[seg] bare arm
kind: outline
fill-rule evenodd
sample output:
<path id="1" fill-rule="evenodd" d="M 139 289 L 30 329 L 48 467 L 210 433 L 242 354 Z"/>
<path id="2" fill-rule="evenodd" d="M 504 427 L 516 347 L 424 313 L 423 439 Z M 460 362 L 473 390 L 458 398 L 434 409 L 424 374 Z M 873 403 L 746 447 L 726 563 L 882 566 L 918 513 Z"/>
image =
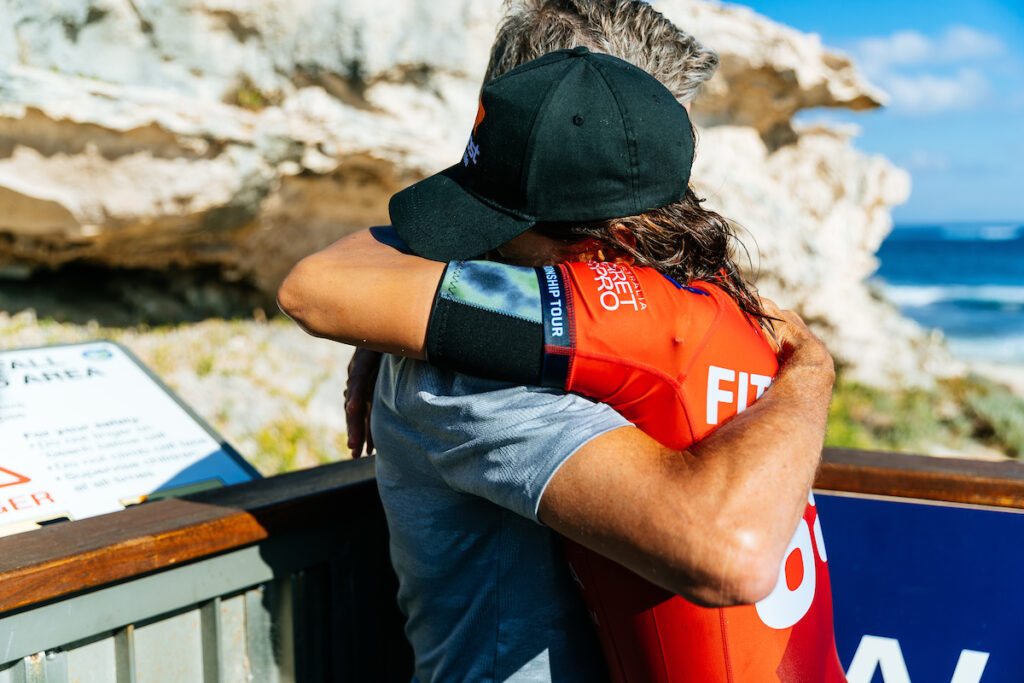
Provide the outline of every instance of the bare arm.
<path id="1" fill-rule="evenodd" d="M 345 402 L 345 414 L 347 433 L 347 445 L 353 459 L 361 457 L 364 446 L 367 456 L 374 450 L 371 422 L 373 396 L 382 355 L 378 352 L 356 347 L 348 367 L 348 376 L 344 394 Z"/>
<path id="2" fill-rule="evenodd" d="M 624 427 L 592 440 L 573 455 L 555 474 L 541 499 L 539 518 L 558 532 L 620 562 L 645 578 L 693 601 L 708 605 L 753 603 L 767 595 L 774 587 L 783 555 L 806 504 L 819 460 L 834 374 L 831 358 L 794 313 L 784 313 L 781 368 L 770 389 L 754 405 L 681 454 L 667 449 L 634 427 Z"/>
<path id="3" fill-rule="evenodd" d="M 277 293 L 280 309 L 310 334 L 370 349 L 423 359 L 426 331 L 433 298 L 445 264 L 402 253 L 377 241 L 365 230 L 346 237 L 300 261 L 287 276 Z"/>

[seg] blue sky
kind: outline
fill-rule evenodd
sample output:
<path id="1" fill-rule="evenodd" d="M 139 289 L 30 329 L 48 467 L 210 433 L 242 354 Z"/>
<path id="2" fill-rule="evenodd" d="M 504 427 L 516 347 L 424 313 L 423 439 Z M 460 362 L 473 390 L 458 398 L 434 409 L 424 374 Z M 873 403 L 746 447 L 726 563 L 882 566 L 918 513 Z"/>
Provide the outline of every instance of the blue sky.
<path id="1" fill-rule="evenodd" d="M 854 144 L 865 152 L 882 154 L 913 174 L 912 198 L 892 212 L 897 223 L 919 223 L 957 221 L 1024 222 L 1024 0 L 985 0 L 970 2 L 887 2 L 868 0 L 841 3 L 834 0 L 754 0 L 740 3 L 776 21 L 820 35 L 824 44 L 853 56 L 868 79 L 891 95 L 887 108 L 865 113 L 819 110 L 801 113 L 799 119 L 855 122 L 863 131 Z"/>

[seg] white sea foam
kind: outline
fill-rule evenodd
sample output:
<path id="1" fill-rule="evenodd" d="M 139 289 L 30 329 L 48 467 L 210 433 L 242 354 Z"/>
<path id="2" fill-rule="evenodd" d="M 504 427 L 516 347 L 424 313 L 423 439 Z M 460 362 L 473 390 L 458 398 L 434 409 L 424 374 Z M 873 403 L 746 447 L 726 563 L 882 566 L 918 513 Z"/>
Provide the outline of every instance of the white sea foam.
<path id="1" fill-rule="evenodd" d="M 946 340 L 951 353 L 958 358 L 969 361 L 979 361 L 1019 365 L 1024 365 L 1024 335 L 1009 335 L 997 337 L 957 337 L 947 336 Z"/>
<path id="2" fill-rule="evenodd" d="M 952 224 L 941 227 L 942 238 L 951 241 L 1005 241 L 1014 240 L 1024 235 L 1024 226 L 1017 224 L 966 224 L 962 225 Z"/>
<path id="3" fill-rule="evenodd" d="M 1010 308 L 1024 307 L 1024 286 L 1002 285 L 895 285 L 886 283 L 881 285 L 881 291 L 886 298 L 901 307 L 920 307 L 945 302 L 966 302 L 1001 305 Z"/>

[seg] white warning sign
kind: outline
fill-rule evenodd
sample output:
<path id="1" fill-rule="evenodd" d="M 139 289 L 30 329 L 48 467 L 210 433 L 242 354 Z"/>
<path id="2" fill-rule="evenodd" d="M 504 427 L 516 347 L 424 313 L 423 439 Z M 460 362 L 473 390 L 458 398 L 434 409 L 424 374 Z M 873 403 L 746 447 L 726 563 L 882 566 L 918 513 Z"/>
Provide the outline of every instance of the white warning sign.
<path id="1" fill-rule="evenodd" d="M 30 482 L 29 478 L 7 469 L 0 466 L 0 487 L 15 485 Z"/>
<path id="2" fill-rule="evenodd" d="M 259 475 L 120 345 L 105 341 L 0 352 L 0 535 L 29 529 L 54 521 L 75 519 L 115 511 L 157 493 L 165 494 L 247 481 Z"/>

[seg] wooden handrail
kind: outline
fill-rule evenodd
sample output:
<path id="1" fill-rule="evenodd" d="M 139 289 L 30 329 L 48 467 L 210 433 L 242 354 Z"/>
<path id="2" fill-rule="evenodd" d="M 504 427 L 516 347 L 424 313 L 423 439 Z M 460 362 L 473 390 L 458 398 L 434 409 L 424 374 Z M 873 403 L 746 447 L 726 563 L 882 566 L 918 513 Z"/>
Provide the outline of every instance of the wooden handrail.
<path id="1" fill-rule="evenodd" d="M 831 448 L 823 450 L 823 460 L 814 488 L 831 491 L 901 497 L 956 503 L 1024 509 L 1024 463 L 1013 461 L 988 461 L 969 459 L 924 456 L 901 453 Z"/>
<path id="2" fill-rule="evenodd" d="M 219 489 L 212 489 L 178 499 L 168 499 L 130 507 L 125 510 L 0 538 L 0 613 L 46 601 L 256 543 L 270 537 L 315 526 L 340 525 L 359 521 L 359 513 L 379 505 L 373 474 L 373 458 L 337 463 Z"/>
<path id="3" fill-rule="evenodd" d="M 196 494 L 132 507 L 123 511 L 0 538 L 0 613 L 55 599 L 262 541 L 275 535 L 299 531 L 314 525 L 359 525 L 363 512 L 380 506 L 373 480 L 373 458 L 363 458 Z M 1024 509 L 1024 463 L 994 462 L 826 448 L 815 486 L 820 490 L 890 496 Z"/>

